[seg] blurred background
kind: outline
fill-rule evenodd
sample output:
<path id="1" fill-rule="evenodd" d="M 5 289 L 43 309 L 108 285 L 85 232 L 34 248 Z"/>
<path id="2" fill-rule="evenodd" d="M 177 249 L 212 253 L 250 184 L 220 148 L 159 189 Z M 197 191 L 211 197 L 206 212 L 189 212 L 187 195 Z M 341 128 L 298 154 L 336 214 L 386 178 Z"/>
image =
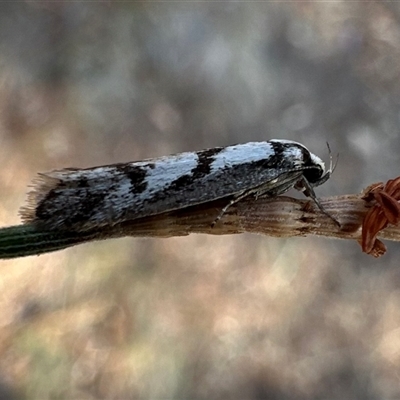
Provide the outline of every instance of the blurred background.
<path id="1" fill-rule="evenodd" d="M 18 209 L 24 202 L 29 183 L 38 171 L 122 162 L 242 142 L 284 138 L 299 141 L 328 162 L 327 141 L 340 158 L 333 177 L 316 191 L 319 196 L 360 192 L 367 185 L 399 176 L 400 62 L 400 4 L 395 2 L 214 2 L 29 2 L 1 2 L 0 14 L 0 226 L 19 224 Z M 358 243 L 312 237 L 284 240 L 248 235 L 218 237 L 193 235 L 184 238 L 144 239 L 129 238 L 88 244 L 42 256 L 0 262 L 0 399 L 400 399 L 400 246 L 394 242 L 385 256 L 377 260 L 361 253 Z"/>

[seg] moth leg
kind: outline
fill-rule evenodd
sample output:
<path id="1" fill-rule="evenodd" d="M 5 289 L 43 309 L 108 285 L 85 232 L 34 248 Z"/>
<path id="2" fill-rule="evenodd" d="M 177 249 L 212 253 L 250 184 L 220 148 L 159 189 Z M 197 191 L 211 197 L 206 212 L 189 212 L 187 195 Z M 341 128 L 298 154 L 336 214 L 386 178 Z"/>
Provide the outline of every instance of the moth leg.
<path id="1" fill-rule="evenodd" d="M 234 196 L 228 204 L 222 209 L 220 213 L 210 226 L 214 227 L 217 222 L 221 219 L 229 207 L 250 195 L 254 196 L 256 201 L 260 197 L 265 197 L 263 196 L 271 197 L 275 197 L 282 193 L 286 192 L 290 187 L 292 187 L 295 181 L 292 177 L 291 179 L 283 179 L 282 183 L 277 186 L 276 184 L 278 180 L 276 179 L 270 181 L 255 188 L 245 190 L 238 194 Z M 275 186 L 274 189 L 270 186 Z"/>
<path id="2" fill-rule="evenodd" d="M 300 186 L 296 185 L 298 189 L 301 186 L 301 190 L 304 192 L 305 196 L 310 197 L 315 203 L 323 214 L 324 214 L 328 217 L 340 228 L 341 226 L 339 222 L 323 208 L 323 207 L 316 196 L 312 186 L 311 185 L 308 181 L 308 180 L 303 177 L 301 181 L 301 184 Z"/>
<path id="3" fill-rule="evenodd" d="M 223 216 L 230 206 L 231 206 L 237 202 L 248 196 L 250 194 L 249 191 L 245 191 L 241 193 L 240 193 L 230 200 L 230 202 L 224 207 L 222 209 L 220 213 L 212 223 L 211 226 L 212 229 L 216 224 Z"/>

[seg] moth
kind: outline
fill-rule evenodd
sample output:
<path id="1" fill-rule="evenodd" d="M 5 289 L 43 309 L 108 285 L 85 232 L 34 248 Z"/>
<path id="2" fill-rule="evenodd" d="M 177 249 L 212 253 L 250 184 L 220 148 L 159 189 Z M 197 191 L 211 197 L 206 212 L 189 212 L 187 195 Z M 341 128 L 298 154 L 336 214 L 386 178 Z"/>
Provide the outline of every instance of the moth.
<path id="1" fill-rule="evenodd" d="M 66 230 L 83 231 L 171 211 L 201 204 L 223 198 L 227 199 L 226 205 L 215 219 L 213 225 L 220 220 L 231 205 L 248 196 L 258 196 L 277 197 L 292 188 L 299 190 L 312 199 L 323 212 L 333 219 L 323 208 L 316 197 L 313 188 L 327 182 L 332 172 L 332 156 L 329 170 L 325 171 L 324 162 L 301 144 L 293 141 L 275 139 L 262 142 L 252 142 L 224 147 L 217 147 L 195 152 L 186 152 L 168 156 L 127 163 L 122 163 L 83 169 L 70 168 L 39 174 L 33 184 L 33 189 L 28 195 L 27 205 L 22 208 L 20 213 L 24 222 L 34 222 L 56 230 Z"/>

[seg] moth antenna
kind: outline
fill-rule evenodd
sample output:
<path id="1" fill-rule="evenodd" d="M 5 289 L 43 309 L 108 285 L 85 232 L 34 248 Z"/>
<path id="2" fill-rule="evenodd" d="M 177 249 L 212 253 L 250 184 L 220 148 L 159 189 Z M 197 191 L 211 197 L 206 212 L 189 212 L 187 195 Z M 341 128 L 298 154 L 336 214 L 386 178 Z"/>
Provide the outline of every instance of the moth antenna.
<path id="1" fill-rule="evenodd" d="M 327 173 L 332 174 L 336 168 L 338 163 L 339 157 L 339 153 L 337 153 L 336 160 L 334 164 L 333 161 L 332 152 L 330 147 L 329 142 L 326 142 L 328 150 L 330 160 L 330 164 L 329 169 L 327 172 Z"/>

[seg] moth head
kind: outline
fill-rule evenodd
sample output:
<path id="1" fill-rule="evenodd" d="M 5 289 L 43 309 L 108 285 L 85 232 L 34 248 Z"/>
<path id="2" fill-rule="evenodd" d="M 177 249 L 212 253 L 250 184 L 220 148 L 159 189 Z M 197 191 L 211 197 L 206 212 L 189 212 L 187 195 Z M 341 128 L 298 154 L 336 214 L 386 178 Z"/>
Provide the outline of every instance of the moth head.
<path id="1" fill-rule="evenodd" d="M 310 184 L 314 185 L 318 183 L 324 175 L 325 173 L 325 163 L 317 156 L 311 153 L 310 154 L 310 160 L 303 173 L 304 176 Z"/>
<path id="2" fill-rule="evenodd" d="M 336 166 L 336 162 L 334 166 L 333 165 L 331 151 L 328 143 L 327 143 L 330 159 L 330 163 L 329 170 L 325 172 L 325 163 L 317 156 L 310 152 L 309 153 L 309 160 L 306 164 L 303 173 L 303 175 L 312 186 L 317 186 L 321 185 L 327 181 L 331 175 Z"/>
<path id="3" fill-rule="evenodd" d="M 302 144 L 291 140 L 277 139 L 269 140 L 283 149 L 283 156 L 293 163 L 293 170 L 302 171 L 303 176 L 311 186 L 318 186 L 324 183 L 328 180 L 336 165 L 332 167 L 332 160 L 331 151 L 328 143 L 327 143 L 330 159 L 330 167 L 328 171 L 325 170 L 325 164 L 319 157 L 312 153 Z"/>

